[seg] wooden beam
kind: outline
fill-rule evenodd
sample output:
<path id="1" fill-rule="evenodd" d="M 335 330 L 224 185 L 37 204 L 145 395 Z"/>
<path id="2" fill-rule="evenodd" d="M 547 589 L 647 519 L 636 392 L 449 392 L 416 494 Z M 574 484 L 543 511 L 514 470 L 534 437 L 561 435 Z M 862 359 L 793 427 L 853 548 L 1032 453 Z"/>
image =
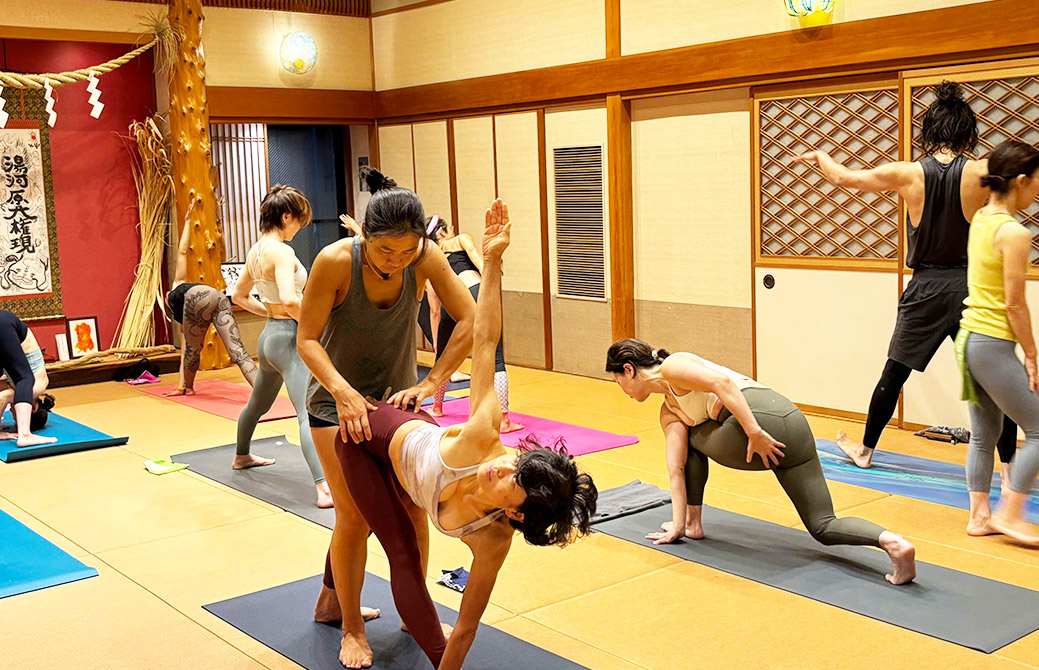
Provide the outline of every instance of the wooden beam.
<path id="1" fill-rule="evenodd" d="M 545 359 L 545 369 L 552 370 L 554 365 L 552 318 L 552 293 L 550 265 L 548 194 L 546 117 L 544 109 L 538 109 L 537 114 L 537 138 L 538 148 L 541 248 L 542 282 Z"/>
<path id="2" fill-rule="evenodd" d="M 251 10 L 262 10 L 298 13 L 306 13 L 365 18 L 371 17 L 371 5 L 370 0 L 205 0 L 205 5 L 209 7 L 218 7 Z M 132 0 L 137 3 L 166 5 L 169 0 Z"/>
<path id="3" fill-rule="evenodd" d="M 615 58 L 622 56 L 621 41 L 621 0 L 605 0 L 606 58 Z"/>
<path id="4" fill-rule="evenodd" d="M 356 122 L 367 123 L 375 118 L 375 94 L 371 91 L 244 87 L 224 87 L 214 86 L 208 88 L 208 101 L 211 118 L 222 120 L 233 119 L 247 119 L 254 122 L 267 121 L 326 124 Z"/>
<path id="5" fill-rule="evenodd" d="M 376 96 L 378 118 L 395 118 L 526 105 L 538 106 L 551 103 L 600 97 L 611 94 L 771 83 L 790 80 L 850 75 L 1039 53 L 1039 4 L 1033 0 L 994 0 L 974 4 L 777 33 L 511 73 L 381 91 Z"/>
<path id="6" fill-rule="evenodd" d="M 446 121 L 447 131 L 447 141 L 449 180 L 449 190 L 451 207 L 450 210 L 452 230 L 455 235 L 459 234 L 458 184 L 457 181 L 457 167 L 455 143 L 454 122 L 453 118 Z"/>
<path id="7" fill-rule="evenodd" d="M 374 18 L 391 14 L 409 11 L 421 8 L 453 1 L 451 0 L 421 0 L 421 1 L 410 4 L 378 11 L 372 12 L 370 17 Z"/>
<path id="8" fill-rule="evenodd" d="M 635 337 L 633 203 L 631 122 L 630 101 L 623 100 L 620 95 L 607 95 L 607 147 L 609 208 L 608 213 L 610 254 L 610 294 L 613 340 Z"/>

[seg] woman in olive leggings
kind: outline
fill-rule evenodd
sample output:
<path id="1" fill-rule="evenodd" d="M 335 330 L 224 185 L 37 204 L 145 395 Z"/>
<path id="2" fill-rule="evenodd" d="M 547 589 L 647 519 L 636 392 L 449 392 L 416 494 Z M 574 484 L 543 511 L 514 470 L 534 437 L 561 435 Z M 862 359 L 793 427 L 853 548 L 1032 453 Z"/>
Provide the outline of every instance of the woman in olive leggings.
<path id="1" fill-rule="evenodd" d="M 889 555 L 894 569 L 885 578 L 893 584 L 903 584 L 915 579 L 915 548 L 908 541 L 862 518 L 836 518 L 811 431 L 803 414 L 788 399 L 745 376 L 689 353 L 670 355 L 639 340 L 627 339 L 614 343 L 608 351 L 606 369 L 626 394 L 641 403 L 657 392 L 665 397 L 659 418 L 665 437 L 674 519 L 646 537 L 657 544 L 670 543 L 681 537 L 700 540 L 704 535 L 701 518 L 703 495 L 708 473 L 708 459 L 730 468 L 745 470 L 772 469 L 811 536 L 824 545 L 865 545 L 881 548 Z"/>

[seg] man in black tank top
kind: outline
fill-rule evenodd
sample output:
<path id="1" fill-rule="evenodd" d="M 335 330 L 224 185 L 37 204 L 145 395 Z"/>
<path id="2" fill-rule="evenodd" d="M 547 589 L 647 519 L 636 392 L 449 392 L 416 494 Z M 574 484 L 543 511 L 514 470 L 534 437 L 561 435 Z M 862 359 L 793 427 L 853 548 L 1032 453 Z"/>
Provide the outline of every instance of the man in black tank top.
<path id="1" fill-rule="evenodd" d="M 868 468 L 881 433 L 893 415 L 901 390 L 912 370 L 924 371 L 946 337 L 955 340 L 967 290 L 967 246 L 970 218 L 985 203 L 989 191 L 981 186 L 980 178 L 987 173 L 987 161 L 972 160 L 966 155 L 976 147 L 978 138 L 975 114 L 963 99 L 959 84 L 944 81 L 935 91 L 937 99 L 925 113 L 920 144 L 927 157 L 915 163 L 899 161 L 868 170 L 849 170 L 818 149 L 799 156 L 794 161 L 816 165 L 833 185 L 869 192 L 896 191 L 908 206 L 907 233 L 908 247 L 907 264 L 914 272 L 900 300 L 896 325 L 889 347 L 887 363 L 872 396 L 863 441 L 857 443 L 840 430 L 836 439 L 839 446 L 859 467 Z M 1007 418 L 998 445 L 1006 481 L 1007 467 L 1016 449 L 1017 427 Z"/>

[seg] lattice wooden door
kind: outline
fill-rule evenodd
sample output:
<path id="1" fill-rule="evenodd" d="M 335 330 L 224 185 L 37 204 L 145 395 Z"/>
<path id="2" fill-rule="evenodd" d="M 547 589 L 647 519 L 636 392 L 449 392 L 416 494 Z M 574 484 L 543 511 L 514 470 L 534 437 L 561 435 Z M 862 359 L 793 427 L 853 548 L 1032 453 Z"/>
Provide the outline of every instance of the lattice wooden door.
<path id="1" fill-rule="evenodd" d="M 822 149 L 851 169 L 863 169 L 899 159 L 899 97 L 894 87 L 872 90 L 758 100 L 759 190 L 759 259 L 776 261 L 796 258 L 839 259 L 850 261 L 896 261 L 898 254 L 899 205 L 897 195 L 889 193 L 862 193 L 829 185 L 817 168 L 793 163 L 794 156 L 812 149 Z"/>

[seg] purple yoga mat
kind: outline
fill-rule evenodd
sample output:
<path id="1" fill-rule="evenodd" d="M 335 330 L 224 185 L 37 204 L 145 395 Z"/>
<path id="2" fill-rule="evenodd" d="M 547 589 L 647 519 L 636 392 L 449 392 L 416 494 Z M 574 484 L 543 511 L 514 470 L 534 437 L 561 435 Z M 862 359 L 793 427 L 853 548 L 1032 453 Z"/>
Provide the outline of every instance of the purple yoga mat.
<path id="1" fill-rule="evenodd" d="M 510 416 L 513 421 L 524 426 L 521 430 L 501 435 L 504 446 L 517 447 L 526 436 L 534 436 L 541 444 L 550 445 L 562 439 L 570 456 L 577 456 L 629 445 L 637 443 L 639 438 L 633 435 L 621 435 L 514 412 L 510 412 Z M 441 426 L 449 426 L 465 422 L 468 418 L 470 409 L 469 397 L 445 402 L 443 406 L 445 415 L 436 419 Z"/>

